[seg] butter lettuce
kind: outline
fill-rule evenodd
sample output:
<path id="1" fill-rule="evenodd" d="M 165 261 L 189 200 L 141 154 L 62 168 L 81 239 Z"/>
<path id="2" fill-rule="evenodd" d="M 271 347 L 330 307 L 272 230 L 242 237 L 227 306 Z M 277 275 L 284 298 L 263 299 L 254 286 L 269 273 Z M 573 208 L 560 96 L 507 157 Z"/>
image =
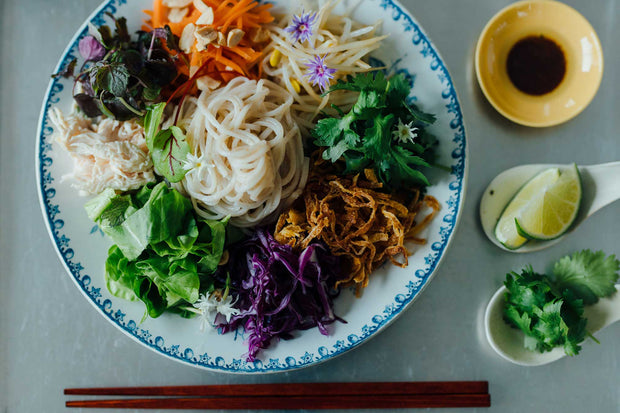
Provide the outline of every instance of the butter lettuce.
<path id="1" fill-rule="evenodd" d="M 120 195 L 111 190 L 107 190 L 87 203 L 86 210 L 90 218 L 99 224 L 102 231 L 111 238 L 114 244 L 108 252 L 105 268 L 106 285 L 111 294 L 124 299 L 144 302 L 147 314 L 154 319 L 167 310 L 178 311 L 180 307 L 196 302 L 200 293 L 213 290 L 215 281 L 212 275 L 216 270 L 223 254 L 226 238 L 227 221 L 209 221 L 196 216 L 189 200 L 163 182 L 156 185 L 148 184 L 136 193 Z"/>

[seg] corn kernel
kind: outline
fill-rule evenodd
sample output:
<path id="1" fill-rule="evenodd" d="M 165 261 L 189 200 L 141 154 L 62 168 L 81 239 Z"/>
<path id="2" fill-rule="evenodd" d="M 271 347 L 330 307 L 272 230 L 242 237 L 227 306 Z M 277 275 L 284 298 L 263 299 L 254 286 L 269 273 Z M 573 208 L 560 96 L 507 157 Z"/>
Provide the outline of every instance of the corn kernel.
<path id="1" fill-rule="evenodd" d="M 295 93 L 300 93 L 301 89 L 301 86 L 299 82 L 295 79 L 291 78 L 290 81 L 293 87 L 293 89 L 297 92 Z"/>
<path id="2" fill-rule="evenodd" d="M 282 53 L 279 50 L 275 49 L 271 55 L 269 61 L 269 62 L 272 67 L 276 67 L 280 62 L 282 57 Z"/>

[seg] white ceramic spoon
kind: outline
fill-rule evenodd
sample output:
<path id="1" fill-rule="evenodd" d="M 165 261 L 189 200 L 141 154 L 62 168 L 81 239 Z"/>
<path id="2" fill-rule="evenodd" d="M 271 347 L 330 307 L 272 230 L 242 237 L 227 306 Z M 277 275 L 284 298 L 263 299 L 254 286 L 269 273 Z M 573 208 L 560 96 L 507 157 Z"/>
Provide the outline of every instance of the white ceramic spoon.
<path id="1" fill-rule="evenodd" d="M 486 337 L 493 349 L 503 358 L 518 365 L 529 366 L 537 366 L 547 364 L 557 360 L 565 356 L 564 349 L 556 348 L 550 352 L 543 353 L 527 350 L 524 346 L 524 335 L 520 330 L 513 328 L 503 320 L 503 311 L 505 304 L 505 287 L 501 287 L 492 297 L 486 309 L 484 321 Z M 593 334 L 615 322 L 620 320 L 620 293 L 616 293 L 610 297 L 601 299 L 595 304 L 584 307 L 584 315 L 587 319 L 587 331 Z M 616 289 L 620 291 L 620 284 L 616 284 Z"/>
<path id="2" fill-rule="evenodd" d="M 556 167 L 564 168 L 570 165 L 546 164 L 532 164 L 515 167 L 502 172 L 494 178 L 485 191 L 480 202 L 480 218 L 483 229 L 488 238 L 497 246 L 507 251 L 520 253 L 537 251 L 548 247 L 560 241 L 563 236 L 549 241 L 529 241 L 517 250 L 510 250 L 503 246 L 495 237 L 494 232 L 497 221 L 506 206 L 521 187 L 538 173 L 546 169 Z M 609 163 L 587 166 L 578 166 L 582 180 L 583 194 L 582 203 L 576 221 L 568 232 L 574 230 L 580 223 L 600 209 L 620 198 L 620 162 L 613 162 Z"/>

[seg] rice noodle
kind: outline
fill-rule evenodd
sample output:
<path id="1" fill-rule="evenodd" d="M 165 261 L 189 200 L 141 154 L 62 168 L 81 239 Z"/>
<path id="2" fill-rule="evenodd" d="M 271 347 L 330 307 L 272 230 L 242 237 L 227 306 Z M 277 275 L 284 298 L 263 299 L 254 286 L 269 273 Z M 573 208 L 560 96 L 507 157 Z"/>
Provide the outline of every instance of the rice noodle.
<path id="1" fill-rule="evenodd" d="M 226 86 L 214 91 L 204 90 L 198 98 L 189 98 L 181 108 L 178 125 L 185 130 L 192 154 L 197 158 L 194 167 L 189 170 L 182 181 L 182 187 L 192 200 L 197 213 L 206 219 L 220 219 L 230 216 L 233 225 L 247 227 L 267 222 L 282 208 L 289 206 L 301 193 L 307 178 L 309 166 L 308 159 L 304 157 L 300 131 L 291 114 L 293 99 L 288 92 L 271 81 L 262 79 L 258 81 L 237 77 Z"/>
<path id="2" fill-rule="evenodd" d="M 265 56 L 261 64 L 262 71 L 273 80 L 288 90 L 294 96 L 293 114 L 305 137 L 314 126 L 314 120 L 323 109 L 329 111 L 331 103 L 346 111 L 354 104 L 357 98 L 357 93 L 338 91 L 322 97 L 318 86 L 313 86 L 306 77 L 307 63 L 315 56 L 325 56 L 325 63 L 330 68 L 337 69 L 333 82 L 348 75 L 372 70 L 371 66 L 362 59 L 380 47 L 381 41 L 388 36 L 377 36 L 376 33 L 382 21 L 378 21 L 371 25 L 364 25 L 353 20 L 347 15 L 337 15 L 332 13 L 339 2 L 326 1 L 319 9 L 311 38 L 305 42 L 291 42 L 290 34 L 284 30 L 291 22 L 293 15 L 290 14 L 279 20 L 277 26 L 272 28 L 271 41 L 264 50 Z M 282 56 L 275 65 L 271 58 L 276 49 Z M 305 12 L 313 9 L 306 7 Z"/>

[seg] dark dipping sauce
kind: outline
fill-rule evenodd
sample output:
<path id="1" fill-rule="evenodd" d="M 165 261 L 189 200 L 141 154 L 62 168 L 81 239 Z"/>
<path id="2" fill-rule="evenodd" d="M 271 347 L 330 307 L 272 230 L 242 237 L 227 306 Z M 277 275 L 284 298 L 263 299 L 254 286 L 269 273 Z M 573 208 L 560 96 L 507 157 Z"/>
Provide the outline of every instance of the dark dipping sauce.
<path id="1" fill-rule="evenodd" d="M 532 95 L 543 95 L 552 91 L 562 82 L 566 72 L 566 62 L 564 54 L 560 46 L 553 41 L 541 35 L 542 36 L 530 36 L 522 39 L 515 44 L 510 51 L 507 60 L 507 70 L 509 77 L 514 85 L 523 92 Z"/>

